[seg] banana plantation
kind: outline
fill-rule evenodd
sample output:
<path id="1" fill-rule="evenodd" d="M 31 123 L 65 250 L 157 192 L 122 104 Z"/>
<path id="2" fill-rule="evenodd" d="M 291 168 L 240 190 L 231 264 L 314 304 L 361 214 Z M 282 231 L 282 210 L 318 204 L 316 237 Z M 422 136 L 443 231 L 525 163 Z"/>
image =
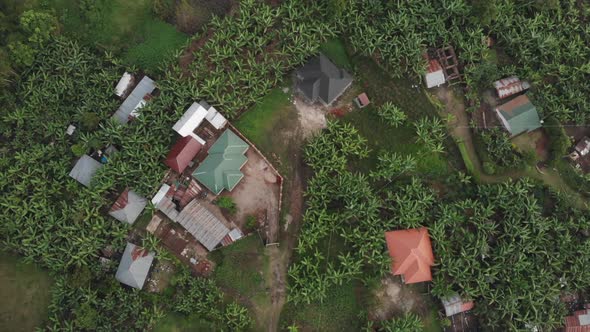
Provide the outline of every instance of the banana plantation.
<path id="1" fill-rule="evenodd" d="M 124 71 L 143 72 L 124 67 L 119 59 L 98 49 L 83 48 L 55 27 L 44 41 L 35 41 L 30 66 L 9 75 L 0 99 L 0 240 L 3 250 L 18 253 L 27 261 L 39 263 L 56 277 L 46 327 L 47 331 L 149 331 L 168 314 L 201 319 L 202 330 L 221 331 L 254 330 L 254 318 L 242 295 L 224 294 L 214 280 L 192 277 L 187 269 L 178 270 L 170 282 L 172 286 L 163 293 L 136 292 L 121 286 L 113 277 L 116 267 L 98 260 L 105 247 L 121 253 L 133 228 L 106 215 L 118 193 L 129 187 L 144 197 L 152 197 L 168 170 L 162 162 L 174 138 L 172 126 L 194 100 L 208 100 L 229 119 L 235 119 L 255 105 L 274 88 L 290 80 L 292 71 L 318 52 L 325 40 L 339 36 L 356 57 L 374 62 L 392 77 L 420 77 L 425 71 L 424 53 L 453 44 L 462 68 L 462 79 L 450 88 L 463 89 L 469 112 L 480 107 L 482 92 L 496 80 L 510 74 L 526 78 L 534 87 L 529 94 L 542 116 L 560 124 L 581 125 L 590 120 L 590 7 L 582 1 L 514 1 L 446 0 L 386 1 L 372 0 L 278 1 L 244 0 L 223 18 L 213 17 L 163 69 L 156 79 L 158 91 L 141 110 L 141 115 L 125 126 L 110 118 L 121 102 L 113 95 L 114 84 Z M 569 309 L 558 299 L 564 294 L 590 294 L 590 221 L 587 210 L 572 204 L 570 198 L 528 178 L 484 185 L 459 168 L 444 176 L 419 174 L 416 154 L 379 151 L 376 166 L 364 173 L 353 166 L 369 157 L 369 142 L 352 123 L 330 118 L 322 132 L 307 140 L 301 152 L 309 178 L 304 180 L 304 207 L 301 228 L 295 227 L 293 255 L 285 254 L 286 301 L 295 307 L 327 302 L 333 289 L 353 284 L 368 291 L 392 270 L 383 232 L 389 230 L 428 227 L 436 259 L 429 291 L 436 299 L 457 294 L 476 303 L 474 313 L 483 328 L 490 331 L 549 330 L 561 327 Z M 413 122 L 415 110 L 401 109 L 390 100 L 357 112 L 376 112 L 382 122 L 394 129 L 408 124 L 423 152 L 451 158 L 445 120 L 434 113 Z M 118 148 L 86 189 L 67 175 L 77 156 L 111 145 Z M 411 312 L 384 321 L 373 321 L 366 311 L 358 312 L 358 330 L 413 331 L 424 328 L 421 318 Z M 513 154 L 509 139 L 492 131 L 481 136 L 492 160 L 508 170 L 521 165 L 521 156 Z M 172 260 L 152 238 L 146 238 L 161 260 Z M 281 327 L 296 330 L 301 321 L 281 321 Z M 65 131 L 71 124 L 78 127 L 72 136 Z"/>

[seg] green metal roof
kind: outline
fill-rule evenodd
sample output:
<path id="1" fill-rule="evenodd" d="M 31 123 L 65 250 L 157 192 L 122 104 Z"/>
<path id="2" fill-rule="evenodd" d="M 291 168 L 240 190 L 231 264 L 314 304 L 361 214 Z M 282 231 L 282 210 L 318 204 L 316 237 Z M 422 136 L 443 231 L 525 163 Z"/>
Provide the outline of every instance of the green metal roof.
<path id="1" fill-rule="evenodd" d="M 192 174 L 195 178 L 215 194 L 220 194 L 224 188 L 230 192 L 240 181 L 244 175 L 240 170 L 248 159 L 244 154 L 249 148 L 248 144 L 241 139 L 234 133 L 230 130 L 226 130 L 211 147 L 208 152 L 208 156 L 198 167 Z"/>
<path id="2" fill-rule="evenodd" d="M 524 132 L 529 132 L 541 127 L 540 119 L 537 111 L 535 107 L 526 96 L 523 95 L 509 102 L 498 107 L 498 111 L 510 126 L 508 129 L 512 136 L 518 135 Z"/>

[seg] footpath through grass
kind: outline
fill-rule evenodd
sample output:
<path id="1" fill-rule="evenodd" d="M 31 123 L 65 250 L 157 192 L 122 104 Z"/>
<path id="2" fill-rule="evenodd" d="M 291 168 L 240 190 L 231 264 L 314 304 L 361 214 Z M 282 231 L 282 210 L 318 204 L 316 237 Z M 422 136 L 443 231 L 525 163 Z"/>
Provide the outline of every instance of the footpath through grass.
<path id="1" fill-rule="evenodd" d="M 0 252 L 0 331 L 8 331 L 15 332 L 24 331 L 32 331 L 38 327 L 42 327 L 44 321 L 47 317 L 51 295 L 50 290 L 52 283 L 52 279 L 46 271 L 32 264 L 27 264 L 12 254 Z"/>

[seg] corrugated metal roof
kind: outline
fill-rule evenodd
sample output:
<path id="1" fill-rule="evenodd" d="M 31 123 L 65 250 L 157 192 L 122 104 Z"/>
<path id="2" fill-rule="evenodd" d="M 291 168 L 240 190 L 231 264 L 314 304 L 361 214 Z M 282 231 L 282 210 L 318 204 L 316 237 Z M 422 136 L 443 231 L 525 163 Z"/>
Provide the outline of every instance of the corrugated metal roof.
<path id="1" fill-rule="evenodd" d="M 207 111 L 206 120 L 215 128 L 219 130 L 223 128 L 228 123 L 227 119 L 212 106 L 210 106 L 207 102 L 203 101 L 200 101 L 200 105 L 204 107 Z"/>
<path id="2" fill-rule="evenodd" d="M 96 172 L 104 165 L 87 155 L 83 155 L 76 163 L 72 170 L 70 171 L 69 176 L 73 178 L 84 185 L 84 186 L 89 187 L 92 179 Z"/>
<path id="3" fill-rule="evenodd" d="M 494 86 L 496 90 L 499 97 L 501 98 L 505 98 L 525 90 L 530 88 L 530 84 L 525 81 L 521 81 L 517 76 L 512 76 L 494 82 Z"/>
<path id="4" fill-rule="evenodd" d="M 587 155 L 590 151 L 590 138 L 588 137 L 584 137 L 576 144 L 575 149 L 581 156 L 583 156 Z"/>
<path id="5" fill-rule="evenodd" d="M 137 113 L 137 107 L 141 105 L 145 96 L 152 93 L 156 89 L 155 83 L 152 79 L 145 75 L 142 80 L 138 84 L 131 93 L 125 100 L 113 116 L 116 120 L 125 125 L 129 120 L 129 118 L 134 111 Z"/>
<path id="6" fill-rule="evenodd" d="M 497 106 L 496 110 L 500 116 L 508 123 L 509 127 L 506 129 L 510 132 L 511 136 L 515 136 L 519 134 L 537 129 L 541 127 L 540 119 L 535 107 L 525 95 L 522 95 L 515 98 L 507 103 Z"/>
<path id="7" fill-rule="evenodd" d="M 149 253 L 144 249 L 128 242 L 124 252 L 116 274 L 116 279 L 122 283 L 138 289 L 142 289 L 155 255 L 155 254 L 151 252 Z"/>
<path id="8" fill-rule="evenodd" d="M 162 185 L 158 191 L 154 196 L 151 201 L 153 205 L 157 206 L 159 202 L 163 199 L 170 189 L 170 186 L 167 184 L 162 184 Z"/>
<path id="9" fill-rule="evenodd" d="M 310 101 L 314 102 L 319 99 L 326 104 L 330 104 L 342 94 L 351 84 L 353 79 L 349 73 L 333 64 L 325 55 L 320 53 L 320 55 L 311 59 L 301 68 L 296 72 L 299 79 L 298 87 L 301 91 Z"/>
<path id="10" fill-rule="evenodd" d="M 177 141 L 168 154 L 164 163 L 169 167 L 178 173 L 182 173 L 186 168 L 189 164 L 195 157 L 201 149 L 203 145 L 191 136 L 188 136 L 181 138 Z"/>
<path id="11" fill-rule="evenodd" d="M 196 200 L 193 200 L 181 211 L 175 221 L 179 223 L 201 243 L 210 251 L 214 249 L 229 232 L 229 229 L 216 217 Z"/>
<path id="12" fill-rule="evenodd" d="M 198 103 L 194 102 L 187 110 L 178 121 L 174 124 L 173 129 L 183 137 L 190 135 L 200 125 L 207 115 L 207 110 L 202 106 Z"/>
<path id="13" fill-rule="evenodd" d="M 129 86 L 131 82 L 132 78 L 132 75 L 127 72 L 125 72 L 122 76 L 115 88 L 115 94 L 120 97 L 122 96 Z"/>
<path id="14" fill-rule="evenodd" d="M 118 198 L 109 211 L 109 215 L 120 221 L 125 222 L 132 225 L 144 209 L 147 204 L 147 199 L 128 189 L 126 189 Z"/>
<path id="15" fill-rule="evenodd" d="M 250 146 L 228 128 L 217 140 L 208 151 L 209 155 L 198 167 L 192 174 L 195 178 L 215 194 L 219 194 L 224 189 L 231 191 L 239 182 L 243 177 L 243 173 L 240 171 L 242 167 L 248 160 L 244 154 Z"/>
<path id="16" fill-rule="evenodd" d="M 441 301 L 444 307 L 446 316 L 449 317 L 457 314 L 463 312 L 470 310 L 474 307 L 474 302 L 472 301 L 467 302 L 463 302 L 461 298 L 458 294 L 442 299 Z"/>

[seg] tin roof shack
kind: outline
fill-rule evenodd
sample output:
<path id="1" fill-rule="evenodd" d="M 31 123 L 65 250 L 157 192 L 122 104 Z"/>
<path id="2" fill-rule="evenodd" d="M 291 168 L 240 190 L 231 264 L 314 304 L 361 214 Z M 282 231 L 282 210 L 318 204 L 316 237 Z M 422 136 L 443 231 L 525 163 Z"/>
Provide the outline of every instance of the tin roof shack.
<path id="1" fill-rule="evenodd" d="M 230 191 L 240 182 L 244 175 L 240 170 L 248 160 L 245 154 L 250 146 L 229 129 L 223 133 L 211 147 L 208 152 L 208 156 L 197 168 L 192 175 L 201 183 L 216 195 L 219 195 L 224 189 Z"/>
<path id="2" fill-rule="evenodd" d="M 81 183 L 86 187 L 90 187 L 91 181 L 94 176 L 99 169 L 104 165 L 98 161 L 87 155 L 83 155 L 76 163 L 71 171 L 70 170 L 69 176 Z"/>
<path id="3" fill-rule="evenodd" d="M 423 227 L 418 229 L 401 230 L 386 232 L 385 235 L 387 245 L 392 262 L 392 275 L 401 275 L 403 282 L 407 284 L 428 281 L 432 281 L 431 267 L 434 263 L 434 258 L 430 239 L 427 228 Z"/>
<path id="4" fill-rule="evenodd" d="M 448 317 L 471 310 L 474 306 L 474 302 L 470 301 L 464 302 L 458 294 L 454 295 L 443 299 L 441 299 L 445 311 L 445 315 Z"/>
<path id="5" fill-rule="evenodd" d="M 194 130 L 201 125 L 202 121 L 206 118 L 208 112 L 203 106 L 195 102 L 187 109 L 187 110 L 182 116 L 173 126 L 173 130 L 177 132 L 181 137 L 191 136 L 202 145 L 205 145 L 206 141 L 194 133 Z"/>
<path id="6" fill-rule="evenodd" d="M 590 137 L 584 136 L 574 147 L 573 151 L 569 156 L 573 164 L 573 166 L 579 169 L 584 173 L 590 173 Z"/>
<path id="7" fill-rule="evenodd" d="M 139 289 L 142 289 L 153 261 L 155 254 L 131 243 L 128 242 L 120 262 L 116 275 L 116 279 L 122 283 L 131 287 Z"/>
<path id="8" fill-rule="evenodd" d="M 155 82 L 147 76 L 144 76 L 142 80 L 137 85 L 112 117 L 122 124 L 127 124 L 132 119 L 139 116 L 139 111 L 147 102 L 151 97 L 156 88 Z"/>
<path id="9" fill-rule="evenodd" d="M 117 84 L 115 88 L 115 94 L 119 97 L 123 97 L 128 89 L 133 83 L 134 79 L 132 75 L 130 73 L 126 72 L 125 72 Z"/>
<path id="10" fill-rule="evenodd" d="M 147 200 L 143 197 L 128 189 L 125 189 L 118 198 L 109 211 L 109 215 L 120 221 L 132 225 L 147 205 Z"/>
<path id="11" fill-rule="evenodd" d="M 584 309 L 575 311 L 572 315 L 565 317 L 565 326 L 562 331 L 567 332 L 590 332 L 590 304 L 585 304 Z"/>
<path id="12" fill-rule="evenodd" d="M 434 59 L 428 59 L 428 65 L 427 70 L 425 76 L 425 81 L 428 88 L 438 87 L 446 82 L 445 74 L 441 65 L 438 60 Z"/>
<path id="13" fill-rule="evenodd" d="M 325 55 L 320 53 L 320 55 L 312 58 L 301 68 L 297 70 L 295 74 L 297 79 L 296 88 L 312 103 L 319 101 L 326 106 L 332 103 L 348 89 L 352 83 L 353 79 L 351 75 L 346 71 L 339 68 L 330 61 Z"/>
<path id="14" fill-rule="evenodd" d="M 496 107 L 496 114 L 510 135 L 512 137 L 533 131 L 541 127 L 541 122 L 535 106 L 532 104 L 527 96 L 521 95 L 504 104 L 500 105 Z"/>
<path id="15" fill-rule="evenodd" d="M 496 91 L 499 98 L 503 99 L 521 92 L 526 90 L 530 88 L 530 84 L 525 81 L 521 81 L 517 76 L 511 76 L 494 82 L 494 87 Z"/>

